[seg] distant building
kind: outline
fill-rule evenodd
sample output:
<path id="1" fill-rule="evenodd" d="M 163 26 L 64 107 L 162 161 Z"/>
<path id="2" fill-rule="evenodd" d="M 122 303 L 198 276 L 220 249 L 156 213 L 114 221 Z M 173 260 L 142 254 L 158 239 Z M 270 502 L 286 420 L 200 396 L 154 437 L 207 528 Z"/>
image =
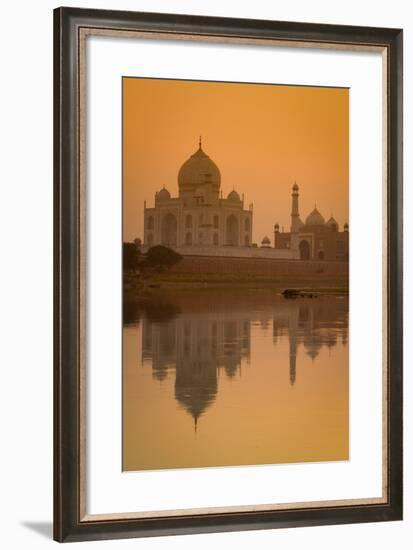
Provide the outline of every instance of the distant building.
<path id="1" fill-rule="evenodd" d="M 326 222 L 316 208 L 307 218 L 305 224 L 300 219 L 298 206 L 299 190 L 297 184 L 293 186 L 292 195 L 291 232 L 281 232 L 278 223 L 274 227 L 274 247 L 267 235 L 263 238 L 259 246 L 252 242 L 253 226 L 253 205 L 244 208 L 244 198 L 234 189 L 223 199 L 221 187 L 221 175 L 218 167 L 203 150 L 200 138 L 198 149 L 181 167 L 178 173 L 179 197 L 172 197 L 166 186 L 155 194 L 155 203 L 153 207 L 144 206 L 144 240 L 143 247 L 147 249 L 155 245 L 163 245 L 174 249 L 183 255 L 223 256 L 258 258 L 348 261 L 348 225 L 344 225 L 344 231 L 340 232 L 336 221 L 332 217 Z"/>
<path id="2" fill-rule="evenodd" d="M 298 201 L 299 197 L 299 189 L 297 184 L 295 183 L 292 190 L 292 201 L 291 228 L 290 232 L 280 232 L 279 224 L 277 222 L 274 227 L 274 248 L 280 250 L 285 250 L 292 249 L 298 252 L 299 259 L 306 260 L 349 261 L 349 227 L 347 222 L 344 225 L 343 231 L 339 231 L 339 227 L 337 221 L 331 216 L 327 222 L 315 206 L 313 210 L 307 217 L 304 224 L 300 218 Z"/>

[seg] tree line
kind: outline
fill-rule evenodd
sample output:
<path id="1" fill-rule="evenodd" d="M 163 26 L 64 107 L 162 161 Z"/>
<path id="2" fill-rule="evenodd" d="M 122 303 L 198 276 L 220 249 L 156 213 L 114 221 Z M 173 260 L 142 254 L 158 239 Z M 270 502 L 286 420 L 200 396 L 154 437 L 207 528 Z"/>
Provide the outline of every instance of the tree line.
<path id="1" fill-rule="evenodd" d="M 139 272 L 143 273 L 152 271 L 156 271 L 160 272 L 170 268 L 181 260 L 183 258 L 180 254 L 169 248 L 161 245 L 150 247 L 146 253 L 142 253 L 139 247 L 134 243 L 125 242 L 123 245 L 123 268 L 125 272 Z"/>

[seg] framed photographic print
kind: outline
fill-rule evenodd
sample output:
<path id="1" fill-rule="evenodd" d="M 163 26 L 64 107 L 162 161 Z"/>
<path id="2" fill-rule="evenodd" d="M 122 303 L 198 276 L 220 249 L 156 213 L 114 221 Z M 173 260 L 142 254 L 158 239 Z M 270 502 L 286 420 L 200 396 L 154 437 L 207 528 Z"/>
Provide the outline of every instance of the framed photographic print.
<path id="1" fill-rule="evenodd" d="M 54 538 L 59 541 L 71 541 L 392 520 L 402 519 L 402 30 L 179 15 L 60 8 L 55 10 L 54 76 L 55 88 L 55 205 Z"/>

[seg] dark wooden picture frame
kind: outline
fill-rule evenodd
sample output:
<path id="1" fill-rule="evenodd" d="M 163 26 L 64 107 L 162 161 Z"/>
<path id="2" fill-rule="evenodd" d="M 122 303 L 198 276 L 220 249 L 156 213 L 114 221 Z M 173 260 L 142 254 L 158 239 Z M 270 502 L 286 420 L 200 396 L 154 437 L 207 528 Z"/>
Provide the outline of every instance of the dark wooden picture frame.
<path id="1" fill-rule="evenodd" d="M 402 290 L 402 31 L 398 29 L 341 26 L 288 22 L 65 8 L 57 8 L 54 13 L 54 539 L 61 542 L 102 539 L 289 527 L 398 520 L 402 519 Z M 302 506 L 226 512 L 144 517 L 133 517 L 129 514 L 98 518 L 86 515 L 85 498 L 85 472 L 82 465 L 85 439 L 84 412 L 85 361 L 84 300 L 84 264 L 85 248 L 83 236 L 85 228 L 84 189 L 82 181 L 84 162 L 82 150 L 81 121 L 84 114 L 81 85 L 82 59 L 82 38 L 90 30 L 118 33 L 160 33 L 172 36 L 189 36 L 199 39 L 232 39 L 264 42 L 275 41 L 284 44 L 382 51 L 385 62 L 387 94 L 384 111 L 387 122 L 386 204 L 387 249 L 386 280 L 387 330 L 385 391 L 387 396 L 384 422 L 386 426 L 384 483 L 386 487 L 386 498 L 379 502 Z"/>

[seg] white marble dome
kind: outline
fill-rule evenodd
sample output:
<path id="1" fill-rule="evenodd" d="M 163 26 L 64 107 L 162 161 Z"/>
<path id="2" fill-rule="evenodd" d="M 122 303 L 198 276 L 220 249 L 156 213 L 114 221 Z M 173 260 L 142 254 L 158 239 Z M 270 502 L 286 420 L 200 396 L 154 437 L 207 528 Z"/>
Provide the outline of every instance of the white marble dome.
<path id="1" fill-rule="evenodd" d="M 180 192 L 193 192 L 202 185 L 211 184 L 214 191 L 219 192 L 221 181 L 221 175 L 217 166 L 203 150 L 201 144 L 200 144 L 198 149 L 188 160 L 184 162 L 179 171 L 178 176 L 178 184 Z"/>

